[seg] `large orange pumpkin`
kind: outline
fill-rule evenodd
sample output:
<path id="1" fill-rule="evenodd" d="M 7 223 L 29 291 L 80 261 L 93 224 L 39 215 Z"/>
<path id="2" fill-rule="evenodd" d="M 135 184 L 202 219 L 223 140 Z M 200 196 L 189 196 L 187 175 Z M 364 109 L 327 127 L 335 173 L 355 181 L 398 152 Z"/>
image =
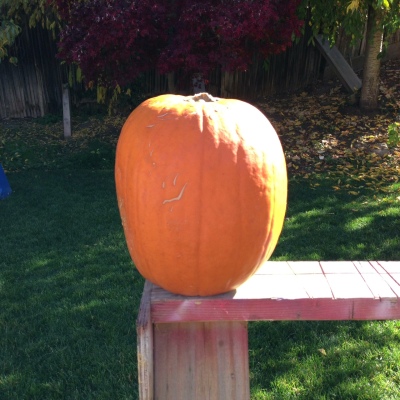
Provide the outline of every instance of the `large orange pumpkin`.
<path id="1" fill-rule="evenodd" d="M 282 227 L 286 208 L 287 192 L 287 176 L 284 156 L 278 136 L 269 121 L 259 110 L 247 103 L 238 100 L 217 98 L 204 93 L 195 96 L 163 95 L 145 101 L 132 112 L 122 129 L 117 148 L 115 176 L 118 202 L 126 240 L 132 258 L 139 271 L 145 278 L 171 292 L 186 295 L 212 295 L 229 291 L 240 285 L 254 273 L 263 261 L 268 259 L 276 246 Z"/>

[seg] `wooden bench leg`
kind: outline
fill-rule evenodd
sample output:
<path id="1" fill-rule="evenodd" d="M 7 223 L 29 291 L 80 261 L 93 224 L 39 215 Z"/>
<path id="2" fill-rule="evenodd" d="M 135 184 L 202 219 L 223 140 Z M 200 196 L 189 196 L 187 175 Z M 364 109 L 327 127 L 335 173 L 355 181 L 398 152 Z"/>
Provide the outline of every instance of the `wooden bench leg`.
<path id="1" fill-rule="evenodd" d="M 151 282 L 146 281 L 142 297 L 137 321 L 136 325 L 137 331 L 137 352 L 138 372 L 139 394 L 139 400 L 154 400 L 154 384 L 153 351 L 153 325 L 151 319 L 151 309 L 150 305 L 151 287 Z"/>
<path id="2" fill-rule="evenodd" d="M 146 282 L 141 302 L 137 323 L 137 342 L 139 396 L 140 400 L 250 400 L 247 321 L 190 322 L 174 323 L 161 323 L 153 324 L 151 316 L 150 298 L 151 294 L 151 284 Z"/>
<path id="3" fill-rule="evenodd" d="M 250 398 L 248 351 L 247 322 L 218 321 L 212 322 L 155 324 L 153 334 L 154 400 L 245 400 Z"/>

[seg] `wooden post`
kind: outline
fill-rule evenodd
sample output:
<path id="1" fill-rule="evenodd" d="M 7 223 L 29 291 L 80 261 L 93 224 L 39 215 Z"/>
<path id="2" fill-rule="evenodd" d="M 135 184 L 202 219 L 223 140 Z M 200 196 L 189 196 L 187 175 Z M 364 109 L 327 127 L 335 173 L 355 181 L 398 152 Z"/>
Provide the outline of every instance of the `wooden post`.
<path id="1" fill-rule="evenodd" d="M 146 281 L 141 301 L 139 313 L 137 321 L 137 349 L 138 369 L 139 391 L 139 400 L 153 400 L 154 396 L 154 384 L 153 361 L 153 326 L 150 313 L 151 295 L 151 288 L 152 286 L 150 282 Z"/>
<path id="2" fill-rule="evenodd" d="M 243 321 L 237 322 L 219 321 L 217 322 L 175 323 L 169 324 L 156 324 L 154 328 L 154 400 L 249 400 L 250 398 L 248 356 L 247 322 Z"/>
<path id="3" fill-rule="evenodd" d="M 70 106 L 70 102 L 69 89 L 68 84 L 63 84 L 62 91 L 63 113 L 64 138 L 67 139 L 71 137 L 71 121 Z"/>
<path id="4" fill-rule="evenodd" d="M 154 324 L 151 315 L 151 290 L 153 286 L 150 282 L 146 281 L 139 312 L 137 323 L 137 330 L 138 340 L 137 344 L 139 395 L 139 400 L 250 400 L 247 321 L 191 322 Z"/>

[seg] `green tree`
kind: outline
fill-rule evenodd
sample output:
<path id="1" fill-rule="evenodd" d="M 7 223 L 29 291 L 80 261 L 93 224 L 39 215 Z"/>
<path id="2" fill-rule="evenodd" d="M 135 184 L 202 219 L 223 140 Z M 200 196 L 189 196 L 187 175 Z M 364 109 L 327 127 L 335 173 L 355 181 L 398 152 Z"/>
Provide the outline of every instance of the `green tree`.
<path id="1" fill-rule="evenodd" d="M 47 0 L 0 0 L 0 60 L 7 59 L 13 63 L 17 62 L 16 57 L 9 53 L 9 49 L 13 44 L 15 40 L 22 30 L 23 26 L 31 28 L 39 24 L 48 29 L 55 31 L 59 24 L 59 19 L 55 10 Z"/>
<path id="2" fill-rule="evenodd" d="M 334 44 L 338 31 L 341 27 L 355 41 L 364 35 L 365 27 L 367 25 L 366 39 L 366 49 L 362 80 L 362 86 L 360 102 L 361 108 L 368 109 L 373 109 L 377 108 L 378 102 L 380 61 L 386 45 L 383 41 L 383 36 L 394 32 L 400 28 L 400 4 L 399 0 L 349 0 L 343 2 L 339 0 L 332 0 L 327 2 L 322 0 L 305 0 L 302 5 L 303 10 L 309 8 L 311 12 L 311 19 L 310 24 L 315 34 L 321 33 Z"/>
<path id="3" fill-rule="evenodd" d="M 17 61 L 16 57 L 9 56 L 8 51 L 9 46 L 11 46 L 20 32 L 20 26 L 16 25 L 12 19 L 1 18 L 0 23 L 0 61 L 7 57 L 11 63 L 16 63 Z"/>

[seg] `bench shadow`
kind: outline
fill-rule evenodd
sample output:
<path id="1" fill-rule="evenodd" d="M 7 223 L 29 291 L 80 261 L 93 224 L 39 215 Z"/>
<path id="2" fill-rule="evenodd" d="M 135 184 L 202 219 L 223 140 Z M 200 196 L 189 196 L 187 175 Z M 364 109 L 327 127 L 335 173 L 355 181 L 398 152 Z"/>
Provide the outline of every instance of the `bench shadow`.
<path id="1" fill-rule="evenodd" d="M 328 399 L 332 398 L 353 399 L 370 399 L 397 398 L 399 394 L 398 390 L 399 372 L 398 365 L 400 361 L 399 348 L 399 323 L 395 321 L 380 322 L 364 321 L 319 321 L 283 322 L 258 322 L 249 324 L 249 357 L 252 395 L 258 399 Z"/>
<path id="2" fill-rule="evenodd" d="M 400 361 L 400 338 L 398 321 L 263 321 L 249 323 L 249 352 L 252 398 L 261 399 L 372 399 L 395 398 L 399 397 L 398 384 L 400 376 L 398 365 Z M 322 182 L 320 188 L 314 191 L 305 183 L 290 182 L 288 208 L 285 225 L 277 247 L 273 255 L 272 260 L 313 260 L 317 261 L 362 260 L 400 260 L 400 236 L 395 232 L 400 232 L 400 204 L 393 202 L 382 202 L 370 201 L 374 195 L 364 195 L 361 201 L 343 193 L 336 193 Z"/>

